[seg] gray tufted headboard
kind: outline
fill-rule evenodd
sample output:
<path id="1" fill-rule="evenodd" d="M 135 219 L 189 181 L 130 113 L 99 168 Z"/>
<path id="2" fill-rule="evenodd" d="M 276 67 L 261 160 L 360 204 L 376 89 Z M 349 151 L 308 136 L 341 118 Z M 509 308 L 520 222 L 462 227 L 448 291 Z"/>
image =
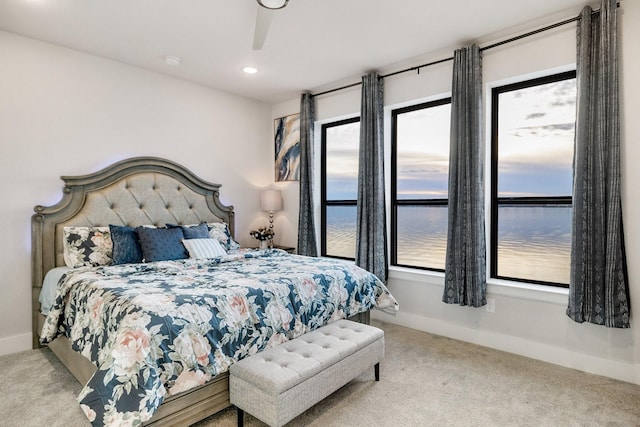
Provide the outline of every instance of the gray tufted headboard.
<path id="1" fill-rule="evenodd" d="M 225 221 L 234 234 L 234 212 L 232 206 L 224 206 L 219 199 L 219 184 L 213 184 L 202 180 L 185 168 L 168 160 L 152 157 L 139 157 L 120 161 L 95 173 L 73 177 L 61 176 L 65 184 L 62 200 L 50 207 L 36 206 L 32 221 L 32 299 L 33 321 L 33 345 L 38 348 L 37 318 L 40 308 L 38 299 L 44 276 L 51 268 L 64 265 L 63 252 L 63 227 L 68 226 L 106 226 L 110 224 L 135 226 L 148 224 L 163 225 L 167 223 L 188 224 Z"/>

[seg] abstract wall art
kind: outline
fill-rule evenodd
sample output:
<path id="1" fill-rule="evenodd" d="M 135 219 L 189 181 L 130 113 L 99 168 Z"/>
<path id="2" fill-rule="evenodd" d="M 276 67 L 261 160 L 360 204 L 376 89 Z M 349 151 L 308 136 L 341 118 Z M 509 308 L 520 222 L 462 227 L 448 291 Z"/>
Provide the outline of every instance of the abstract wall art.
<path id="1" fill-rule="evenodd" d="M 275 137 L 275 181 L 295 181 L 299 180 L 300 152 L 300 114 L 293 114 L 288 116 L 275 119 L 274 123 Z"/>

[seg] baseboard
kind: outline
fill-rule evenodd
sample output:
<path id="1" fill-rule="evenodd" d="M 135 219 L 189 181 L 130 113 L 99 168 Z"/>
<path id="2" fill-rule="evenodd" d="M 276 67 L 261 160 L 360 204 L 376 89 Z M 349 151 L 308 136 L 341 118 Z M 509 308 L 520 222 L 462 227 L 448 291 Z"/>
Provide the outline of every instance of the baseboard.
<path id="1" fill-rule="evenodd" d="M 466 328 L 436 319 L 400 312 L 390 316 L 378 310 L 372 310 L 370 318 L 446 337 L 508 352 L 562 366 L 635 384 L 640 384 L 640 364 L 636 364 L 612 360 L 571 351 L 567 349 L 514 336 L 489 331 Z"/>
<path id="2" fill-rule="evenodd" d="M 16 335 L 8 337 L 0 338 L 0 356 L 8 354 L 16 353 L 28 350 L 32 348 L 32 333 L 26 333 L 24 334 Z"/>

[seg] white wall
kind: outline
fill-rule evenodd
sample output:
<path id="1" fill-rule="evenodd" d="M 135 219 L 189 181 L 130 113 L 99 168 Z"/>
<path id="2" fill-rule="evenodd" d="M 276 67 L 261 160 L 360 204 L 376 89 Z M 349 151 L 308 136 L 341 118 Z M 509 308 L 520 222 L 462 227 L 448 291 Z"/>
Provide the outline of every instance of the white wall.
<path id="1" fill-rule="evenodd" d="M 221 184 L 222 203 L 234 205 L 236 210 L 236 237 L 243 245 L 253 243 L 248 230 L 266 218 L 259 210 L 259 190 L 273 181 L 271 106 L 108 60 L 0 31 L 0 55 L 3 64 L 0 68 L 0 243 L 0 355 L 31 348 L 30 219 L 36 204 L 52 205 L 62 197 L 61 175 L 76 175 L 94 172 L 118 160 L 134 156 L 159 156 L 178 162 L 205 180 Z"/>
<path id="2" fill-rule="evenodd" d="M 490 280 L 487 296 L 495 300 L 495 312 L 444 304 L 441 300 L 443 288 L 443 275 L 396 268 L 391 271 L 388 287 L 399 302 L 401 311 L 394 317 L 376 311 L 374 316 L 383 320 L 434 333 L 483 345 L 630 382 L 640 383 L 640 319 L 632 316 L 632 328 L 626 330 L 610 329 L 590 324 L 576 324 L 566 316 L 567 290 Z M 640 30 L 636 24 L 640 21 L 640 2 L 624 1 L 619 11 L 621 32 L 620 69 L 622 100 L 622 200 L 633 314 L 640 309 L 640 265 L 634 261 L 640 259 L 640 196 L 638 186 L 640 172 L 634 160 L 640 158 L 640 124 L 637 118 L 640 111 L 640 83 L 637 78 L 637 71 L 640 67 L 640 54 L 634 41 L 640 40 Z M 488 94 L 491 87 L 515 79 L 521 80 L 572 68 L 575 63 L 575 25 L 567 26 L 483 52 L 483 78 Z M 414 103 L 450 92 L 452 63 L 448 62 L 420 70 L 420 74 L 406 73 L 385 79 L 385 105 L 390 108 Z M 357 87 L 317 98 L 317 119 L 321 122 L 359 113 L 360 91 Z M 286 106 L 292 108 L 291 102 L 274 106 L 274 114 Z M 386 127 L 388 145 L 389 126 Z"/>
<path id="3" fill-rule="evenodd" d="M 634 367 L 634 379 L 636 383 L 640 383 L 640 315 L 640 263 L 640 224 L 638 220 L 640 216 L 640 170 L 636 162 L 640 157 L 640 123 L 638 119 L 640 112 L 640 82 L 637 77 L 640 69 L 640 50 L 637 43 L 640 38 L 640 2 L 634 1 L 625 1 L 620 8 L 621 37 L 620 42 L 620 77 L 621 99 L 621 159 L 623 220 L 630 287 L 631 310 L 632 322 L 630 344 Z"/>

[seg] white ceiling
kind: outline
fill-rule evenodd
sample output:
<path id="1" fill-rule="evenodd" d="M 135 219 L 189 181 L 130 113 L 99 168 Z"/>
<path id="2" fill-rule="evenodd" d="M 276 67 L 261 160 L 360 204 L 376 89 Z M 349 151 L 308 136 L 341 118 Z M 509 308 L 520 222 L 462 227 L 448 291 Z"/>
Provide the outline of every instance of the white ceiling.
<path id="1" fill-rule="evenodd" d="M 452 54 L 453 49 L 470 43 L 494 40 L 578 14 L 583 6 L 594 1 L 579 0 L 290 0 L 287 7 L 276 12 L 262 51 L 252 51 L 253 33 L 258 5 L 255 0 L 0 0 L 0 29 L 137 66 L 269 103 L 276 103 L 295 98 L 304 90 L 320 91 L 343 83 L 357 82 L 362 74 L 374 70 L 386 72 L 421 63 L 421 59 Z M 172 67 L 163 62 L 165 54 L 183 58 L 180 66 Z M 240 70 L 247 64 L 258 68 L 258 74 L 248 75 Z"/>

